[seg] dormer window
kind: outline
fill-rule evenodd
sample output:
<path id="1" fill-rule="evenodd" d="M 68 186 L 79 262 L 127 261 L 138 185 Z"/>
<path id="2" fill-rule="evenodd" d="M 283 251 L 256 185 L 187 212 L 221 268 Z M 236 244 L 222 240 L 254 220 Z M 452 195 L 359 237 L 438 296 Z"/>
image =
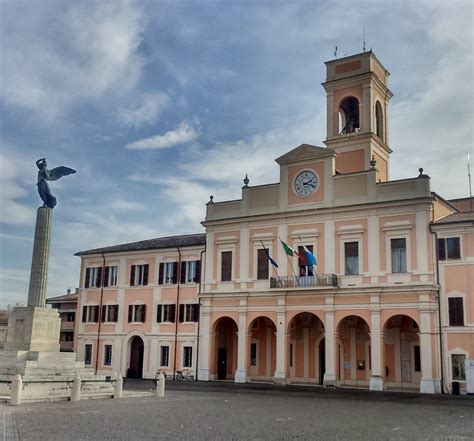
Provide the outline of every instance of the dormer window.
<path id="1" fill-rule="evenodd" d="M 360 129 L 359 106 L 359 101 L 354 97 L 351 96 L 344 99 L 341 103 L 339 107 L 339 134 L 344 135 L 349 133 L 358 132 Z"/>

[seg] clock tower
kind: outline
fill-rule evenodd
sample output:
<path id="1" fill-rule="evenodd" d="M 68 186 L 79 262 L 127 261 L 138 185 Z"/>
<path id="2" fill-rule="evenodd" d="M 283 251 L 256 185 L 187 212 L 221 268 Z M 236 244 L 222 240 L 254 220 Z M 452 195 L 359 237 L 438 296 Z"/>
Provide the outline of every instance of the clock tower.
<path id="1" fill-rule="evenodd" d="M 388 144 L 388 125 L 387 121 L 388 103 L 392 95 L 387 85 L 389 73 L 372 52 L 370 51 L 326 62 L 326 81 L 322 84 L 327 94 L 327 137 L 325 141 L 326 146 L 334 150 L 337 155 L 336 160 L 336 172 L 349 173 L 367 170 L 371 158 L 375 159 L 377 171 L 377 182 L 383 182 L 389 180 L 389 156 L 392 151 Z"/>

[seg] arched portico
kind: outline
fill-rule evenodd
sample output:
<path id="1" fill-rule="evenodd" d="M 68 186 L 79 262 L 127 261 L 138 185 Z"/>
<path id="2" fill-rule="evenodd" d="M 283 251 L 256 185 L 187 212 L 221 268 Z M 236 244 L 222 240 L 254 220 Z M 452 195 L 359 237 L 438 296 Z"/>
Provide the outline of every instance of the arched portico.
<path id="1" fill-rule="evenodd" d="M 273 321 L 267 317 L 261 316 L 256 318 L 249 324 L 248 333 L 249 342 L 248 346 L 249 350 L 249 355 L 247 371 L 250 381 L 272 381 L 275 372 L 276 364 L 276 327 Z"/>
<path id="2" fill-rule="evenodd" d="M 420 330 L 417 321 L 406 315 L 398 314 L 387 319 L 383 327 L 384 343 L 384 368 L 385 384 L 387 388 L 420 389 L 421 371 L 421 351 L 419 334 Z"/>
<path id="3" fill-rule="evenodd" d="M 289 337 L 288 346 L 288 382 L 297 383 L 310 383 L 321 384 L 325 369 L 325 354 L 324 325 L 320 318 L 314 314 L 309 312 L 302 312 L 293 317 L 288 326 L 288 333 Z"/>
<path id="4" fill-rule="evenodd" d="M 213 347 L 213 353 L 211 367 L 211 378 L 220 380 L 233 379 L 237 366 L 238 334 L 238 327 L 236 322 L 232 318 L 225 316 L 216 320 L 212 328 L 212 332 L 214 336 Z"/>
<path id="5" fill-rule="evenodd" d="M 338 368 L 337 377 L 340 385 L 353 386 L 369 386 L 371 371 L 370 346 L 370 329 L 368 324 L 362 317 L 355 315 L 350 315 L 342 319 L 336 328 L 339 342 L 338 347 Z"/>

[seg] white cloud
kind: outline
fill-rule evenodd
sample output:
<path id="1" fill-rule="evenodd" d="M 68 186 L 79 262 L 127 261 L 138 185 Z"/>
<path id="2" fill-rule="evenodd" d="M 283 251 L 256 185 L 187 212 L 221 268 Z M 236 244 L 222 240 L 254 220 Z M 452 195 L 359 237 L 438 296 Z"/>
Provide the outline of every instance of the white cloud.
<path id="1" fill-rule="evenodd" d="M 130 143 L 125 146 L 126 149 L 137 150 L 143 150 L 164 149 L 176 146 L 177 145 L 187 143 L 196 140 L 198 136 L 196 128 L 195 129 L 196 121 L 190 121 L 186 120 L 181 122 L 179 126 L 174 130 L 169 131 L 162 135 L 157 135 Z"/>
<path id="2" fill-rule="evenodd" d="M 138 52 L 141 36 L 146 24 L 142 11 L 133 1 L 117 1 L 113 2 L 80 2 L 62 3 L 50 2 L 28 3 L 28 14 L 14 2 L 2 4 L 3 17 L 0 37 L 2 53 L 2 91 L 0 96 L 8 103 L 33 110 L 51 120 L 78 100 L 98 97 L 108 90 L 123 92 L 132 87 L 140 74 L 143 62 Z"/>
<path id="3" fill-rule="evenodd" d="M 165 93 L 157 92 L 155 93 L 144 94 L 138 102 L 127 108 L 119 109 L 118 114 L 118 119 L 121 124 L 128 127 L 138 128 L 146 124 L 154 123 L 163 110 L 169 103 L 169 97 Z"/>
<path id="4" fill-rule="evenodd" d="M 141 211 L 146 209 L 146 206 L 144 204 L 137 202 L 120 199 L 118 199 L 113 201 L 109 204 L 109 208 L 113 210 L 122 211 Z"/>

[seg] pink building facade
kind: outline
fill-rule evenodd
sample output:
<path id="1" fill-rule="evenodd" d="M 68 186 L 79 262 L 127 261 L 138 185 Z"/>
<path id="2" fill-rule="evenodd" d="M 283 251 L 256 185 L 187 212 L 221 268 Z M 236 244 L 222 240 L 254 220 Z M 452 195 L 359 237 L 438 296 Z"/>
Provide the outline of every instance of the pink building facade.
<path id="1" fill-rule="evenodd" d="M 467 371 L 474 356 L 474 217 L 469 199 L 450 202 L 431 191 L 430 178 L 413 164 L 413 178 L 390 181 L 388 106 L 392 94 L 388 88 L 388 72 L 371 51 L 326 62 L 327 124 L 326 148 L 303 144 L 275 160 L 280 172 L 279 182 L 252 187 L 245 179 L 241 199 L 221 202 L 210 200 L 206 206 L 205 234 L 157 239 L 78 253 L 82 257 L 77 346 L 80 357 L 98 365 L 100 373 L 118 371 L 127 376 L 152 377 L 163 367 L 163 347 L 169 346 L 169 357 L 178 360 L 168 367 L 168 373 L 190 366 L 200 380 L 231 380 L 237 382 L 268 382 L 366 388 L 373 390 L 400 389 L 431 393 L 448 392 L 456 381 L 465 392 Z M 303 257 L 307 249 L 318 260 L 315 266 L 306 258 L 287 255 L 283 242 Z M 185 303 L 193 320 L 179 321 Z M 188 277 L 188 267 L 182 262 L 193 262 L 195 279 Z M 117 267 L 115 286 L 110 285 L 111 267 Z M 166 307 L 166 318 L 174 323 L 164 323 L 165 304 L 176 305 L 174 310 Z M 171 268 L 168 262 L 177 262 L 175 279 Z M 109 286 L 101 288 L 103 273 Z"/>
<path id="2" fill-rule="evenodd" d="M 201 270 L 201 253 L 204 249 L 206 237 L 202 234 L 161 238 L 85 251 L 77 253 L 81 258 L 81 275 L 76 326 L 76 344 L 78 357 L 101 374 L 113 376 L 117 371 L 130 378 L 154 378 L 159 369 L 172 376 L 178 371 L 186 371 L 194 377 L 197 365 L 199 310 L 198 296 Z"/>

